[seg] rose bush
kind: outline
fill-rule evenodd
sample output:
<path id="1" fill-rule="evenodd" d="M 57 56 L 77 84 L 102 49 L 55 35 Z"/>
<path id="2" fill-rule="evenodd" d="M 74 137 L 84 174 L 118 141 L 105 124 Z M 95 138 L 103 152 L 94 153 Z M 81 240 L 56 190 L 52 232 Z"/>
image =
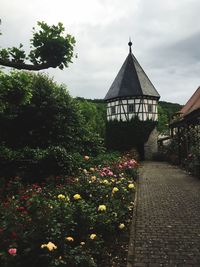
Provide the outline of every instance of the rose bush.
<path id="1" fill-rule="evenodd" d="M 129 232 L 129 228 L 132 212 L 135 187 L 134 179 L 126 169 L 133 170 L 135 175 L 138 166 L 137 162 L 124 156 L 114 162 L 110 166 L 94 165 L 90 165 L 92 158 L 88 156 L 88 158 L 84 157 L 83 160 L 87 166 L 81 166 L 79 175 L 75 177 L 51 177 L 41 184 L 23 184 L 18 177 L 4 183 L 4 188 L 0 206 L 0 261 L 2 267 L 21 266 L 38 266 L 45 267 L 62 266 L 79 267 L 112 266 L 115 254 L 113 252 L 116 246 L 119 246 L 121 238 Z"/>

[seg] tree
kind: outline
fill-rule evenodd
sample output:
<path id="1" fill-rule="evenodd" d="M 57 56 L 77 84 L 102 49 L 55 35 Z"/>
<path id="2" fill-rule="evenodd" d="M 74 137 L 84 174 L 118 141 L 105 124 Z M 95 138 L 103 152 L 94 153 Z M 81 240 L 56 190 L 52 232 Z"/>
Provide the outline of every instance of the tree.
<path id="1" fill-rule="evenodd" d="M 57 67 L 61 69 L 68 66 L 68 64 L 72 62 L 72 59 L 74 55 L 75 38 L 71 34 L 64 35 L 65 28 L 64 28 L 62 23 L 58 23 L 57 27 L 56 25 L 49 26 L 44 22 L 39 22 L 37 23 L 40 28 L 39 32 L 37 32 L 34 27 L 33 38 L 30 40 L 31 48 L 30 52 L 27 56 L 23 49 L 23 45 L 20 43 L 19 48 L 15 47 L 9 48 L 4 48 L 0 50 L 0 65 L 10 67 L 17 69 L 33 70 L 35 71 L 50 68 L 50 67 L 55 68 Z M 26 63 L 28 59 L 32 64 Z"/>
<path id="2" fill-rule="evenodd" d="M 75 102 L 69 95 L 65 86 L 56 84 L 55 82 L 46 75 L 29 73 L 20 71 L 20 72 L 15 71 L 10 74 L 1 73 L 0 78 L 0 98 L 5 105 L 1 108 L 0 117 L 1 128 L 0 141 L 5 143 L 8 147 L 17 148 L 21 148 L 27 145 L 32 148 L 45 148 L 51 145 L 61 145 L 68 149 L 73 150 L 79 147 L 82 134 L 82 118 Z"/>
<path id="3" fill-rule="evenodd" d="M 161 105 L 158 105 L 158 124 L 157 128 L 160 134 L 167 134 L 169 133 L 169 129 L 168 122 L 169 124 L 169 119 L 166 112 L 162 107 Z"/>
<path id="4" fill-rule="evenodd" d="M 105 132 L 106 116 L 106 105 L 103 100 L 94 100 L 77 97 L 77 101 L 78 101 L 81 113 L 85 119 L 85 123 L 93 132 L 98 133 L 104 140 L 105 136 Z"/>
<path id="5" fill-rule="evenodd" d="M 78 103 L 68 93 L 65 86 L 57 84 L 45 74 L 21 71 L 15 71 L 8 74 L 0 72 L 0 123 L 1 127 L 0 136 L 0 176 L 5 176 L 16 175 L 45 177 L 52 174 L 69 174 L 78 169 L 78 165 L 81 155 L 96 155 L 103 150 L 103 143 L 101 138 L 85 123 L 86 119 L 80 110 Z"/>

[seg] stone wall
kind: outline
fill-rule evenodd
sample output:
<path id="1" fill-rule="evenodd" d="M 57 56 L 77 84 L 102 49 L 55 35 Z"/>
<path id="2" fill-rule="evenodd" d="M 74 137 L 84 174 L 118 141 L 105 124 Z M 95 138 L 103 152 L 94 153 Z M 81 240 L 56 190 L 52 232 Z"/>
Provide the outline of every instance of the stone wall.
<path id="1" fill-rule="evenodd" d="M 144 144 L 144 148 L 145 160 L 152 160 L 153 158 L 154 153 L 158 152 L 158 146 L 157 142 L 158 138 L 158 132 L 156 128 L 154 128 L 149 136 L 148 141 Z"/>

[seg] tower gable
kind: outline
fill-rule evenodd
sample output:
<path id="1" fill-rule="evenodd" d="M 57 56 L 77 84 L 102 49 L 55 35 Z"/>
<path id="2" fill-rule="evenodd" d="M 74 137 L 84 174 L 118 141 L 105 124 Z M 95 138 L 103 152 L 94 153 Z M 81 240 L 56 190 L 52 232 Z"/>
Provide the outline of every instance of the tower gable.
<path id="1" fill-rule="evenodd" d="M 109 100 L 117 98 L 133 97 L 150 96 L 159 100 L 160 96 L 148 77 L 144 71 L 135 57 L 132 53 L 131 49 L 130 47 L 130 51 L 127 57 L 110 88 L 104 99 Z"/>

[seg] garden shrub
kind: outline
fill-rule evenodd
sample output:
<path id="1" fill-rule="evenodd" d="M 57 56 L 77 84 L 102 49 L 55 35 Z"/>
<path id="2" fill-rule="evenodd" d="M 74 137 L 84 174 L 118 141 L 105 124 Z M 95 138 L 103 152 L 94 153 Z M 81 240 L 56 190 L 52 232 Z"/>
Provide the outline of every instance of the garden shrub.
<path id="1" fill-rule="evenodd" d="M 56 174 L 68 174 L 76 168 L 78 158 L 75 153 L 96 155 L 104 151 L 103 142 L 102 138 L 86 124 L 86 119 L 82 113 L 78 104 L 69 94 L 65 86 L 57 84 L 45 74 L 35 74 L 31 73 L 14 71 L 8 74 L 0 72 L 0 96 L 1 100 L 0 119 L 1 128 L 0 135 L 0 149 L 3 153 L 0 157 L 0 176 L 11 176 L 21 174 L 25 177 L 30 175 L 39 177 L 43 175 Z"/>

